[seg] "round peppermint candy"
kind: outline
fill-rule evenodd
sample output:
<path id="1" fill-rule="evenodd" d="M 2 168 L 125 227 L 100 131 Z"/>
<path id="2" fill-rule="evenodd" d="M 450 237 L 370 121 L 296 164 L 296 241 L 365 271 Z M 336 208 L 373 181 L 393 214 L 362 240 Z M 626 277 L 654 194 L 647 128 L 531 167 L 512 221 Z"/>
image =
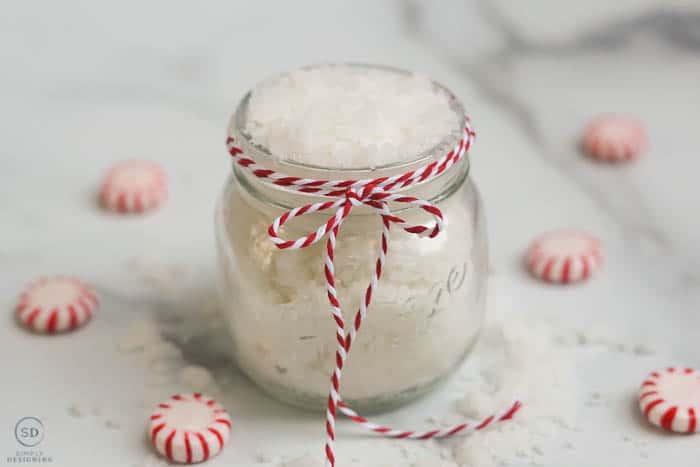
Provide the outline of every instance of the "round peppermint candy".
<path id="1" fill-rule="evenodd" d="M 171 461 L 181 463 L 193 463 L 202 462 L 218 454 L 229 439 L 231 428 L 231 420 L 228 414 L 222 406 L 212 399 L 199 393 L 175 395 L 159 405 L 155 412 L 151 415 L 148 430 L 151 441 L 157 451 Z"/>
<path id="2" fill-rule="evenodd" d="M 162 167 L 153 162 L 138 160 L 129 160 L 117 164 L 108 171 L 103 181 L 100 196 L 102 204 L 107 208 L 122 213 L 142 213 L 159 207 L 167 198 L 168 193 L 167 184 L 167 176 Z"/>
<path id="3" fill-rule="evenodd" d="M 678 433 L 694 433 L 698 431 L 698 416 L 700 416 L 700 373 L 690 368 L 672 367 L 663 370 L 652 372 L 642 384 L 639 393 L 639 401 L 642 414 L 654 425 Z"/>
<path id="4" fill-rule="evenodd" d="M 600 241 L 594 237 L 582 232 L 570 230 L 561 230 L 546 233 L 535 240 L 529 249 L 527 255 L 527 264 L 533 275 L 547 282 L 565 284 L 584 280 L 591 276 L 602 265 L 602 253 Z"/>
<path id="5" fill-rule="evenodd" d="M 50 334 L 74 330 L 89 321 L 95 312 L 99 304 L 99 300 L 92 289 L 75 278 L 63 277 L 53 277 L 51 278 L 43 278 L 27 287 L 20 296 L 16 311 L 18 320 L 26 327 L 37 332 Z"/>
<path id="6" fill-rule="evenodd" d="M 603 115 L 593 120 L 586 128 L 583 139 L 583 146 L 587 153 L 596 159 L 609 162 L 620 162 L 633 160 L 638 156 L 647 144 L 647 137 L 646 132 L 642 124 L 634 118 L 620 115 Z"/>

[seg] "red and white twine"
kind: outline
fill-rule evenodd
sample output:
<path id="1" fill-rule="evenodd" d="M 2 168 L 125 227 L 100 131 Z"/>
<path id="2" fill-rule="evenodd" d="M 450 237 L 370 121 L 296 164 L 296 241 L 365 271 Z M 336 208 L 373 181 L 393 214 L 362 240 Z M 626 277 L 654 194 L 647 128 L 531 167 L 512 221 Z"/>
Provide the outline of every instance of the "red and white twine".
<path id="1" fill-rule="evenodd" d="M 418 169 L 394 176 L 360 180 L 317 180 L 291 176 L 262 167 L 253 160 L 245 156 L 242 149 L 236 145 L 233 137 L 227 138 L 227 148 L 235 163 L 266 182 L 299 192 L 312 194 L 333 199 L 291 209 L 275 219 L 268 229 L 269 239 L 280 249 L 303 249 L 327 237 L 324 255 L 324 270 L 327 295 L 331 308 L 331 313 L 336 325 L 336 364 L 331 376 L 331 383 L 326 412 L 326 426 L 327 438 L 325 447 L 326 467 L 335 467 L 335 423 L 338 411 L 371 431 L 389 437 L 405 439 L 430 439 L 469 433 L 483 429 L 497 422 L 510 420 L 523 404 L 517 400 L 506 408 L 480 421 L 468 422 L 448 429 L 419 432 L 397 430 L 372 423 L 343 403 L 340 393 L 341 375 L 352 345 L 367 314 L 374 290 L 378 287 L 387 254 L 389 231 L 393 224 L 407 232 L 422 237 L 435 238 L 444 227 L 442 212 L 438 207 L 425 200 L 392 192 L 437 178 L 459 162 L 472 145 L 476 135 L 466 117 L 463 136 L 455 147 L 444 156 Z M 335 286 L 335 271 L 334 254 L 341 225 L 356 206 L 366 206 L 376 211 L 382 222 L 381 240 L 374 271 L 352 324 L 347 332 L 341 305 Z M 291 219 L 315 212 L 330 210 L 335 210 L 335 214 L 313 232 L 294 240 L 285 240 L 279 236 L 280 228 Z M 392 213 L 389 206 L 390 202 L 415 206 L 432 215 L 434 221 L 433 225 L 412 225 Z"/>

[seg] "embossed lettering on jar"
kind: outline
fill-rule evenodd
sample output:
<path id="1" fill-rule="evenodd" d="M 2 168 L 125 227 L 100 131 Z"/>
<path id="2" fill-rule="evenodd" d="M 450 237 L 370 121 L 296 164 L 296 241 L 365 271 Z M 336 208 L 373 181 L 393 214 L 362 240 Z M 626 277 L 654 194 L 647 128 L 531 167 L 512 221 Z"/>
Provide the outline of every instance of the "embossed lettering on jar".
<path id="1" fill-rule="evenodd" d="M 446 228 L 435 238 L 420 238 L 397 229 L 392 230 L 383 274 L 368 313 L 343 372 L 342 398 L 361 411 L 376 411 L 396 407 L 428 392 L 459 366 L 475 342 L 483 317 L 488 257 L 480 196 L 468 175 L 470 162 L 466 156 L 453 168 L 431 181 L 400 191 L 438 205 L 446 221 Z M 337 180 L 373 178 L 401 174 L 420 167 L 447 154 L 463 136 L 464 107 L 445 87 L 400 70 L 373 66 L 343 65 L 315 67 L 294 72 L 264 83 L 242 99 L 228 129 L 244 152 L 271 169 L 305 178 Z M 233 338 L 233 351 L 240 368 L 264 390 L 289 403 L 315 409 L 324 408 L 336 347 L 335 329 L 326 295 L 323 268 L 324 241 L 302 250 L 278 250 L 268 237 L 268 227 L 274 218 L 295 207 L 323 200 L 319 197 L 292 192 L 280 186 L 270 185 L 235 166 L 217 207 L 217 237 L 223 305 Z M 337 290 L 349 326 L 375 266 L 381 228 L 377 212 L 365 207 L 356 207 L 342 225 L 335 256 Z M 330 213 L 308 214 L 289 223 L 283 228 L 284 238 L 299 238 L 325 222 Z M 362 145 L 376 135 L 361 135 L 363 110 L 379 120 L 368 125 L 383 127 L 390 136 L 367 149 Z M 422 210 L 396 204 L 391 210 L 413 224 L 425 224 L 430 220 Z M 401 108 L 400 122 L 392 127 L 392 106 Z M 428 112 L 434 113 L 432 128 L 424 128 L 421 122 Z M 298 92 L 305 92 L 307 109 L 298 109 Z M 326 120 L 292 121 L 306 118 L 305 110 Z M 275 121 L 271 99 L 278 101 L 280 117 Z M 343 142 L 337 145 L 327 144 L 335 135 Z M 320 146 L 308 141 L 319 133 Z M 332 134 L 318 130 L 325 123 Z"/>

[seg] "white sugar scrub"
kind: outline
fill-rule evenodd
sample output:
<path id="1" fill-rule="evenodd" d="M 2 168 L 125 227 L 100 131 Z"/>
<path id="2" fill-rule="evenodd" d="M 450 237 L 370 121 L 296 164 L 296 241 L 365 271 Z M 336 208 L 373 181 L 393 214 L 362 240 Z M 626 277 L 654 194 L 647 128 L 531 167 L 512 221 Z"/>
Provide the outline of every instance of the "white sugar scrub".
<path id="1" fill-rule="evenodd" d="M 180 370 L 179 377 L 180 381 L 188 390 L 196 392 L 212 392 L 210 390 L 214 384 L 214 380 L 210 371 L 202 366 L 194 365 L 188 365 Z"/>
<path id="2" fill-rule="evenodd" d="M 255 143 L 266 147 L 272 154 L 288 160 L 310 165 L 337 168 L 377 167 L 399 162 L 433 148 L 461 121 L 450 108 L 450 95 L 425 76 L 376 67 L 363 67 L 344 65 L 321 65 L 293 71 L 270 79 L 257 86 L 251 96 L 245 129 Z"/>
<path id="3" fill-rule="evenodd" d="M 438 178 L 401 192 L 429 200 L 439 207 L 448 225 L 436 238 L 423 238 L 392 228 L 382 278 L 372 294 L 372 304 L 343 370 L 342 397 L 360 409 L 378 410 L 398 406 L 429 391 L 456 369 L 472 347 L 481 325 L 488 263 L 483 212 L 479 195 L 468 176 L 467 157 Z M 444 87 L 413 74 L 386 68 L 341 65 L 316 67 L 290 73 L 260 85 L 244 98 L 232 120 L 230 133 L 248 155 L 264 166 L 273 165 L 307 178 L 339 180 L 401 174 L 443 157 L 456 146 L 464 134 L 464 108 Z M 298 194 L 267 184 L 237 168 L 225 189 L 217 209 L 217 237 L 223 314 L 230 324 L 235 357 L 241 369 L 265 390 L 295 405 L 318 409 L 324 407 L 336 348 L 335 330 L 325 289 L 323 258 L 325 240 L 300 250 L 279 250 L 268 238 L 268 225 L 286 210 L 324 199 L 317 196 Z M 335 251 L 336 285 L 346 322 L 351 323 L 372 273 L 380 246 L 381 223 L 375 212 L 359 206 L 344 220 Z M 334 212 L 304 214 L 283 227 L 282 237 L 293 240 L 318 229 Z M 397 205 L 394 212 L 415 226 L 433 222 L 423 210 Z"/>
<path id="4" fill-rule="evenodd" d="M 547 324 L 509 317 L 488 323 L 474 352 L 474 364 L 467 368 L 469 376 L 464 379 L 465 395 L 455 406 L 461 417 L 476 418 L 488 415 L 493 409 L 517 397 L 523 400 L 524 405 L 517 417 L 511 421 L 454 441 L 453 456 L 458 465 L 466 467 L 498 467 L 504 465 L 544 465 L 548 455 L 547 447 L 552 445 L 555 440 L 566 440 L 568 450 L 577 448 L 568 438 L 577 430 L 577 383 L 574 372 L 573 348 L 561 342 L 561 331 Z"/>

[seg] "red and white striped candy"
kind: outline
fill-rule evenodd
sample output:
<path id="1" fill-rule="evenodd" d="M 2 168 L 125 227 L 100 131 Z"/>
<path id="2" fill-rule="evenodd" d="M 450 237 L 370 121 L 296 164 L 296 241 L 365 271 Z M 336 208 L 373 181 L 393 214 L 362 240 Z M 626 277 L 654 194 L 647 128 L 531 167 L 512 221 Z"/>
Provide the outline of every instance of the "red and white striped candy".
<path id="1" fill-rule="evenodd" d="M 644 148 L 647 142 L 646 132 L 642 124 L 634 118 L 620 115 L 603 115 L 593 120 L 585 130 L 583 141 L 584 148 L 588 154 L 597 159 L 609 162 L 616 162 L 629 161 L 636 158 Z"/>
<path id="2" fill-rule="evenodd" d="M 167 176 L 162 167 L 153 162 L 137 160 L 128 160 L 120 163 L 112 167 L 107 173 L 103 181 L 100 195 L 102 204 L 109 209 L 122 213 L 142 213 L 160 206 L 167 198 Z"/>
<path id="3" fill-rule="evenodd" d="M 75 278 L 63 277 L 54 277 L 52 278 L 43 278 L 27 287 L 20 296 L 16 309 L 18 320 L 26 327 L 37 332 L 50 334 L 74 330 L 87 322 L 94 314 L 99 304 L 99 300 L 93 290 Z"/>
<path id="4" fill-rule="evenodd" d="M 546 233 L 535 240 L 532 244 L 527 254 L 527 263 L 530 270 L 535 276 L 548 282 L 565 284 L 584 280 L 594 273 L 602 263 L 602 256 L 601 245 L 599 240 L 585 233 L 571 230 L 560 230 Z"/>
<path id="5" fill-rule="evenodd" d="M 643 414 L 653 425 L 678 433 L 694 433 L 698 431 L 698 416 L 700 416 L 700 372 L 687 368 L 673 367 L 654 372 L 642 383 L 639 394 L 640 408 Z"/>
<path id="6" fill-rule="evenodd" d="M 231 428 L 231 421 L 229 415 L 222 406 L 212 399 L 199 393 L 175 395 L 159 405 L 156 411 L 151 415 L 148 430 L 151 441 L 157 451 L 171 461 L 188 464 L 205 461 L 218 454 L 229 439 Z"/>

